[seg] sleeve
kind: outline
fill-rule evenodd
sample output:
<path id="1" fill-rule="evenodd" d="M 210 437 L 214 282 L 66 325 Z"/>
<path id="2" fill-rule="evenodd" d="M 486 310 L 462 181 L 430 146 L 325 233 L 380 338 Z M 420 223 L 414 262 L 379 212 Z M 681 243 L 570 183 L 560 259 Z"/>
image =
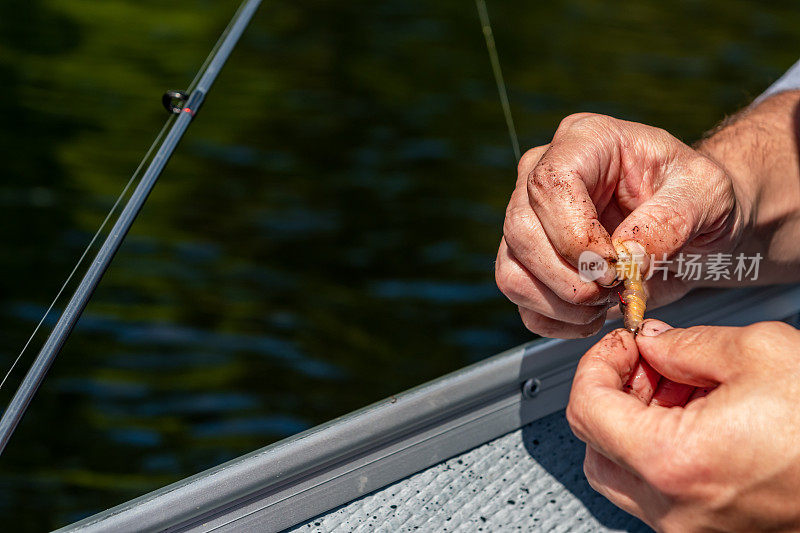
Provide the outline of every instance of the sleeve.
<path id="1" fill-rule="evenodd" d="M 799 60 L 794 64 L 776 81 L 771 85 L 759 96 L 754 100 L 753 104 L 756 104 L 769 97 L 780 92 L 796 89 L 800 89 L 800 60 Z"/>

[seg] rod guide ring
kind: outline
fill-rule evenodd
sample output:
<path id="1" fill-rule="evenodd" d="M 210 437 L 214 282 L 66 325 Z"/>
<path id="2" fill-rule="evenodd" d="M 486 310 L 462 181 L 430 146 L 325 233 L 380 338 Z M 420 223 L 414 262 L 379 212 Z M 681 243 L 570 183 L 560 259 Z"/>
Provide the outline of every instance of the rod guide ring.
<path id="1" fill-rule="evenodd" d="M 186 92 L 178 90 L 167 90 L 162 97 L 162 104 L 169 114 L 180 114 L 184 108 L 185 104 L 188 99 L 188 95 Z"/>

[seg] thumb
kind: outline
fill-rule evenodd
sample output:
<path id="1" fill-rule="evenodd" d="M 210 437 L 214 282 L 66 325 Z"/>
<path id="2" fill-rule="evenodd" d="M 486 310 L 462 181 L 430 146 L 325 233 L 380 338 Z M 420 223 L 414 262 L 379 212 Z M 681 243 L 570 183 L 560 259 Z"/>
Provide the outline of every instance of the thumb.
<path id="1" fill-rule="evenodd" d="M 672 256 L 693 240 L 702 235 L 704 242 L 722 237 L 728 226 L 736 205 L 729 179 L 721 169 L 709 161 L 701 158 L 696 169 L 679 169 L 682 174 L 676 177 L 667 177 L 664 182 L 650 197 L 639 203 L 614 231 L 612 241 L 616 243 L 630 241 L 638 243 L 644 248 L 643 252 L 661 259 Z"/>
<path id="2" fill-rule="evenodd" d="M 734 352 L 736 344 L 732 341 L 742 328 L 700 326 L 684 329 L 650 328 L 648 323 L 659 322 L 648 320 L 643 325 L 640 334 L 635 338 L 640 354 L 656 371 L 669 380 L 698 387 L 710 387 L 729 381 L 736 371 L 741 361 Z"/>
<path id="3" fill-rule="evenodd" d="M 687 198 L 684 191 L 672 191 L 666 187 L 661 189 L 634 209 L 620 224 L 615 230 L 612 237 L 613 242 L 624 242 L 634 241 L 644 247 L 643 252 L 658 258 L 669 257 L 680 250 L 700 230 L 702 214 L 698 199 Z"/>

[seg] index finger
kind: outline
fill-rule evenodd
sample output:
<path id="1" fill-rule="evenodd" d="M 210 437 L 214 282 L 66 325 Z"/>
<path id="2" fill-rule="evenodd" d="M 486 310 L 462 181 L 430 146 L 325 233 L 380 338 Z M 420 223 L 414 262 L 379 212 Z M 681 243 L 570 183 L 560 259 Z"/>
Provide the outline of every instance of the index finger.
<path id="1" fill-rule="evenodd" d="M 548 237 L 556 249 L 571 265 L 578 267 L 581 253 L 588 250 L 597 254 L 608 263 L 607 275 L 599 280 L 607 285 L 614 280 L 614 269 L 610 267 L 616 262 L 616 254 L 608 231 L 601 222 L 598 211 L 604 209 L 613 195 L 618 176 L 612 174 L 619 172 L 618 150 L 614 141 L 615 131 L 601 132 L 606 117 L 573 115 L 562 121 L 548 150 L 527 177 L 527 187 L 530 204 L 541 222 Z"/>
<path id="2" fill-rule="evenodd" d="M 651 450 L 658 447 L 643 443 L 642 435 L 654 438 L 661 434 L 656 426 L 658 421 L 654 415 L 663 414 L 664 408 L 646 406 L 638 399 L 624 391 L 624 386 L 636 367 L 639 356 L 633 334 L 623 329 L 611 331 L 583 356 L 577 368 L 567 409 L 567 418 L 573 431 L 579 439 L 589 444 L 616 463 L 634 472 L 640 471 L 650 462 Z"/>

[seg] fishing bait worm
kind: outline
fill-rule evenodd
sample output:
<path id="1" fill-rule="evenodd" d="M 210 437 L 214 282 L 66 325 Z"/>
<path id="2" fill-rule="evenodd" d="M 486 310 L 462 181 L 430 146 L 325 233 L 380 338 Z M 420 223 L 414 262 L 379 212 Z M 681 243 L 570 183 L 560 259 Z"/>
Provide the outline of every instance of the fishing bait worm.
<path id="1" fill-rule="evenodd" d="M 620 306 L 623 317 L 624 327 L 635 335 L 644 319 L 647 297 L 642 279 L 640 264 L 624 245 L 618 244 L 617 277 L 622 280 L 624 289 L 620 294 Z"/>

